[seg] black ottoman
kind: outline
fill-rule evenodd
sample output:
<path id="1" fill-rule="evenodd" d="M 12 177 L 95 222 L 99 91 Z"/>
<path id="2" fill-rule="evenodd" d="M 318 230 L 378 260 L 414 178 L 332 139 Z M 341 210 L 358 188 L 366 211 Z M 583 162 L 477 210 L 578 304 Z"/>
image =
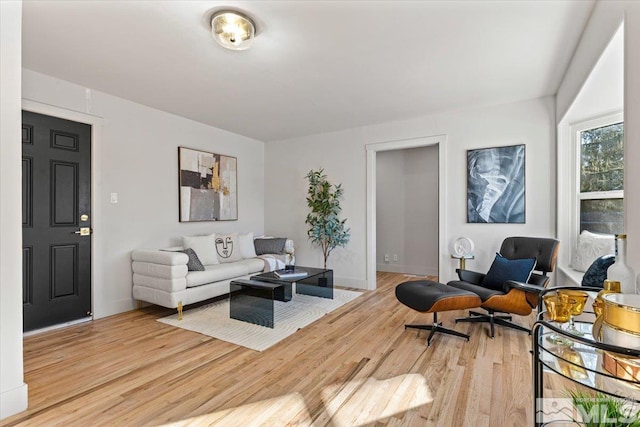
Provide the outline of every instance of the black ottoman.
<path id="1" fill-rule="evenodd" d="M 442 323 L 437 323 L 437 311 L 446 311 L 479 307 L 482 302 L 479 296 L 474 293 L 436 282 L 428 280 L 420 280 L 418 281 L 410 281 L 402 283 L 397 286 L 395 291 L 397 299 L 405 305 L 419 312 L 433 313 L 433 325 L 405 325 L 405 329 L 409 328 L 421 330 L 430 330 L 431 332 L 427 339 L 427 346 L 429 346 L 432 338 L 436 331 L 465 338 L 469 341 L 469 335 L 458 332 L 454 330 L 442 327 Z"/>

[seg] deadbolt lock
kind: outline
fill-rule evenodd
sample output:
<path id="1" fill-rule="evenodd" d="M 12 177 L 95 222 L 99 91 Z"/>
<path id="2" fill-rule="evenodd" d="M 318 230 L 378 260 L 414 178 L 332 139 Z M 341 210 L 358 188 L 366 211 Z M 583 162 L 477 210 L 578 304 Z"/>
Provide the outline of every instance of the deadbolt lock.
<path id="1" fill-rule="evenodd" d="M 87 236 L 91 234 L 92 232 L 92 231 L 90 227 L 81 227 L 80 230 L 74 232 L 74 234 L 78 234 L 82 236 Z"/>
<path id="2" fill-rule="evenodd" d="M 89 218 L 88 215 L 84 214 L 82 216 L 81 214 L 81 218 L 80 216 L 81 221 L 88 221 Z"/>

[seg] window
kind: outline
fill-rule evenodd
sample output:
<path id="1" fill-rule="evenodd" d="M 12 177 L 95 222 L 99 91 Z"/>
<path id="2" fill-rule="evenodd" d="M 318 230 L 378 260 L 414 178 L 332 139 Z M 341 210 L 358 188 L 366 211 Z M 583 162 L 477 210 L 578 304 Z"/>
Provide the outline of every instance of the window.
<path id="1" fill-rule="evenodd" d="M 579 172 L 577 193 L 578 201 L 579 232 L 586 230 L 592 232 L 610 234 L 623 233 L 624 219 L 623 203 L 624 199 L 624 142 L 623 122 L 615 121 L 613 117 L 601 119 L 595 127 L 593 121 L 577 126 Z"/>

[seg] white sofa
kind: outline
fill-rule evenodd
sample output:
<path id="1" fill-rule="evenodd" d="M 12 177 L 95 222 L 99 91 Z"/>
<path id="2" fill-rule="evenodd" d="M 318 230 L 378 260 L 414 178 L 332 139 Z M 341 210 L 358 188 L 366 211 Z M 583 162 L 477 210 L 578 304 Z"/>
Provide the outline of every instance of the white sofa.
<path id="1" fill-rule="evenodd" d="M 135 250 L 131 253 L 133 277 L 133 297 L 139 301 L 143 301 L 169 308 L 176 308 L 181 320 L 183 306 L 209 299 L 229 293 L 231 280 L 242 278 L 248 278 L 252 275 L 284 267 L 286 254 L 256 255 L 254 251 L 247 257 L 242 257 L 237 261 L 222 263 L 204 262 L 207 257 L 203 255 L 203 261 L 204 271 L 189 271 L 188 267 L 189 257 L 186 253 L 178 252 L 183 247 L 174 247 L 165 249 L 145 249 Z M 289 238 L 284 246 L 287 253 L 293 253 L 293 243 Z M 244 256 L 248 251 L 242 250 Z"/>

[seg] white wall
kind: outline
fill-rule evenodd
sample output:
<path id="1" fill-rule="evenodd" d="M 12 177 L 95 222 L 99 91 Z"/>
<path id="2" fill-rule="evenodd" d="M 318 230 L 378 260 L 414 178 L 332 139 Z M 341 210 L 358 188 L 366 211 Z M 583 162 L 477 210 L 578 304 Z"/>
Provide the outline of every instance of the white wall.
<path id="1" fill-rule="evenodd" d="M 636 167 L 636 160 L 640 159 L 640 2 L 610 1 L 599 1 L 594 9 L 575 54 L 557 94 L 557 118 L 559 123 L 570 108 L 604 50 L 620 24 L 624 19 L 624 110 L 625 132 L 625 228 L 628 235 L 628 262 L 636 271 L 640 273 L 640 168 Z"/>
<path id="2" fill-rule="evenodd" d="M 341 202 L 342 212 L 341 218 L 347 218 L 346 226 L 351 228 L 351 239 L 346 248 L 336 248 L 329 257 L 328 268 L 334 269 L 334 282 L 338 285 L 360 287 L 364 288 L 366 230 L 364 226 L 366 184 L 364 172 L 366 162 L 361 129 L 354 129 L 328 134 L 314 135 L 285 142 L 265 144 L 265 230 L 267 234 L 293 238 L 296 246 L 296 264 L 323 267 L 323 257 L 320 248 L 310 246 L 307 236 L 305 221 L 308 210 L 306 203 L 307 181 L 304 176 L 312 169 L 324 168 L 324 172 L 332 183 L 342 183 L 344 190 L 344 197 Z M 355 171 L 360 171 L 362 179 L 354 179 Z"/>
<path id="3" fill-rule="evenodd" d="M 606 49 L 593 68 L 578 94 L 561 121 L 570 124 L 594 118 L 613 112 L 619 112 L 623 111 L 624 95 L 624 28 L 619 28 L 613 36 Z"/>
<path id="4" fill-rule="evenodd" d="M 377 270 L 420 275 L 438 275 L 438 145 L 425 147 L 379 152 L 376 157 L 377 182 L 376 186 L 377 194 L 376 200 L 377 208 L 376 256 Z M 389 262 L 384 261 L 384 253 L 390 254 Z M 398 255 L 398 261 L 394 260 L 394 255 Z"/>
<path id="5" fill-rule="evenodd" d="M 0 99 L 0 350 L 0 419 L 27 409 L 27 387 L 23 380 L 22 309 L 22 222 L 20 209 L 21 203 L 21 115 L 20 111 L 21 53 L 21 11 L 22 5 L 21 1 L 9 2 L 1 1 L 0 6 L 0 91 L 2 95 Z"/>
<path id="6" fill-rule="evenodd" d="M 624 3 L 626 8 L 625 29 L 625 104 L 624 108 L 625 114 L 625 223 L 628 236 L 628 262 L 640 274 L 640 167 L 636 167 L 640 159 L 640 2 L 628 2 Z"/>
<path id="7" fill-rule="evenodd" d="M 347 248 L 337 248 L 329 264 L 341 284 L 366 288 L 366 144 L 447 134 L 448 138 L 446 146 L 447 170 L 444 178 L 448 197 L 445 235 L 440 237 L 447 243 L 460 236 L 468 236 L 476 242 L 476 259 L 467 263 L 468 268 L 486 271 L 504 238 L 512 235 L 555 236 L 555 121 L 554 98 L 548 97 L 518 103 L 422 117 L 341 131 L 267 143 L 265 150 L 265 199 L 265 228 L 270 233 L 293 236 L 297 243 L 297 263 L 321 266 L 321 255 L 319 250 L 310 246 L 306 238 L 305 218 L 307 210 L 305 199 L 306 189 L 305 175 L 310 168 L 323 167 L 332 181 L 342 183 L 344 188 L 343 214 L 352 230 L 352 238 Z M 526 224 L 466 224 L 466 149 L 501 146 L 526 143 Z M 445 282 L 454 278 L 456 263 L 447 253 L 439 253 L 440 259 L 452 268 L 440 272 L 440 280 Z"/>
<path id="8" fill-rule="evenodd" d="M 93 197 L 100 201 L 98 211 L 93 213 L 94 220 L 99 220 L 101 226 L 94 230 L 94 238 L 101 242 L 99 266 L 102 276 L 94 279 L 94 283 L 102 284 L 99 289 L 93 289 L 96 296 L 93 311 L 97 318 L 133 309 L 135 305 L 131 295 L 131 280 L 130 253 L 133 249 L 145 247 L 163 247 L 181 244 L 180 236 L 216 232 L 234 231 L 262 233 L 264 226 L 264 200 L 263 187 L 264 165 L 264 143 L 102 93 L 28 70 L 23 70 L 23 98 L 101 117 L 103 125 L 100 152 L 96 154 L 98 165 L 94 164 L 102 173 Z M 238 160 L 239 221 L 184 223 L 178 222 L 178 145 L 235 156 Z M 111 192 L 118 193 L 118 204 L 109 204 Z"/>
<path id="9" fill-rule="evenodd" d="M 376 232 L 376 262 L 378 271 L 404 272 L 399 264 L 405 262 L 404 244 L 405 240 L 405 203 L 406 199 L 404 170 L 405 156 L 403 150 L 393 150 L 376 154 L 376 168 L 377 172 L 376 179 L 376 213 L 377 217 Z M 385 262 L 384 257 L 386 253 L 390 256 L 389 261 Z M 398 261 L 394 262 L 393 258 L 394 254 L 398 256 Z"/>
<path id="10" fill-rule="evenodd" d="M 577 181 L 574 171 L 577 164 L 577 149 L 572 126 L 577 123 L 622 113 L 624 100 L 624 28 L 619 28 L 592 70 L 577 96 L 558 125 L 558 144 L 557 148 L 558 170 L 557 192 L 558 196 L 557 217 L 557 227 L 558 239 L 566 244 L 561 245 L 558 258 L 558 284 L 580 285 L 583 273 L 573 270 L 569 265 L 578 235 L 577 223 L 579 214 L 577 210 L 575 196 Z"/>
<path id="11" fill-rule="evenodd" d="M 405 199 L 405 244 L 404 248 L 406 272 L 411 274 L 428 275 L 438 275 L 438 183 L 438 153 L 439 145 L 404 150 L 405 158 L 405 193 L 410 196 Z"/>
<path id="12" fill-rule="evenodd" d="M 595 6 L 568 68 L 556 95 L 556 117 L 558 122 L 565 116 L 579 94 L 592 71 L 623 20 L 627 1 L 598 1 Z"/>

